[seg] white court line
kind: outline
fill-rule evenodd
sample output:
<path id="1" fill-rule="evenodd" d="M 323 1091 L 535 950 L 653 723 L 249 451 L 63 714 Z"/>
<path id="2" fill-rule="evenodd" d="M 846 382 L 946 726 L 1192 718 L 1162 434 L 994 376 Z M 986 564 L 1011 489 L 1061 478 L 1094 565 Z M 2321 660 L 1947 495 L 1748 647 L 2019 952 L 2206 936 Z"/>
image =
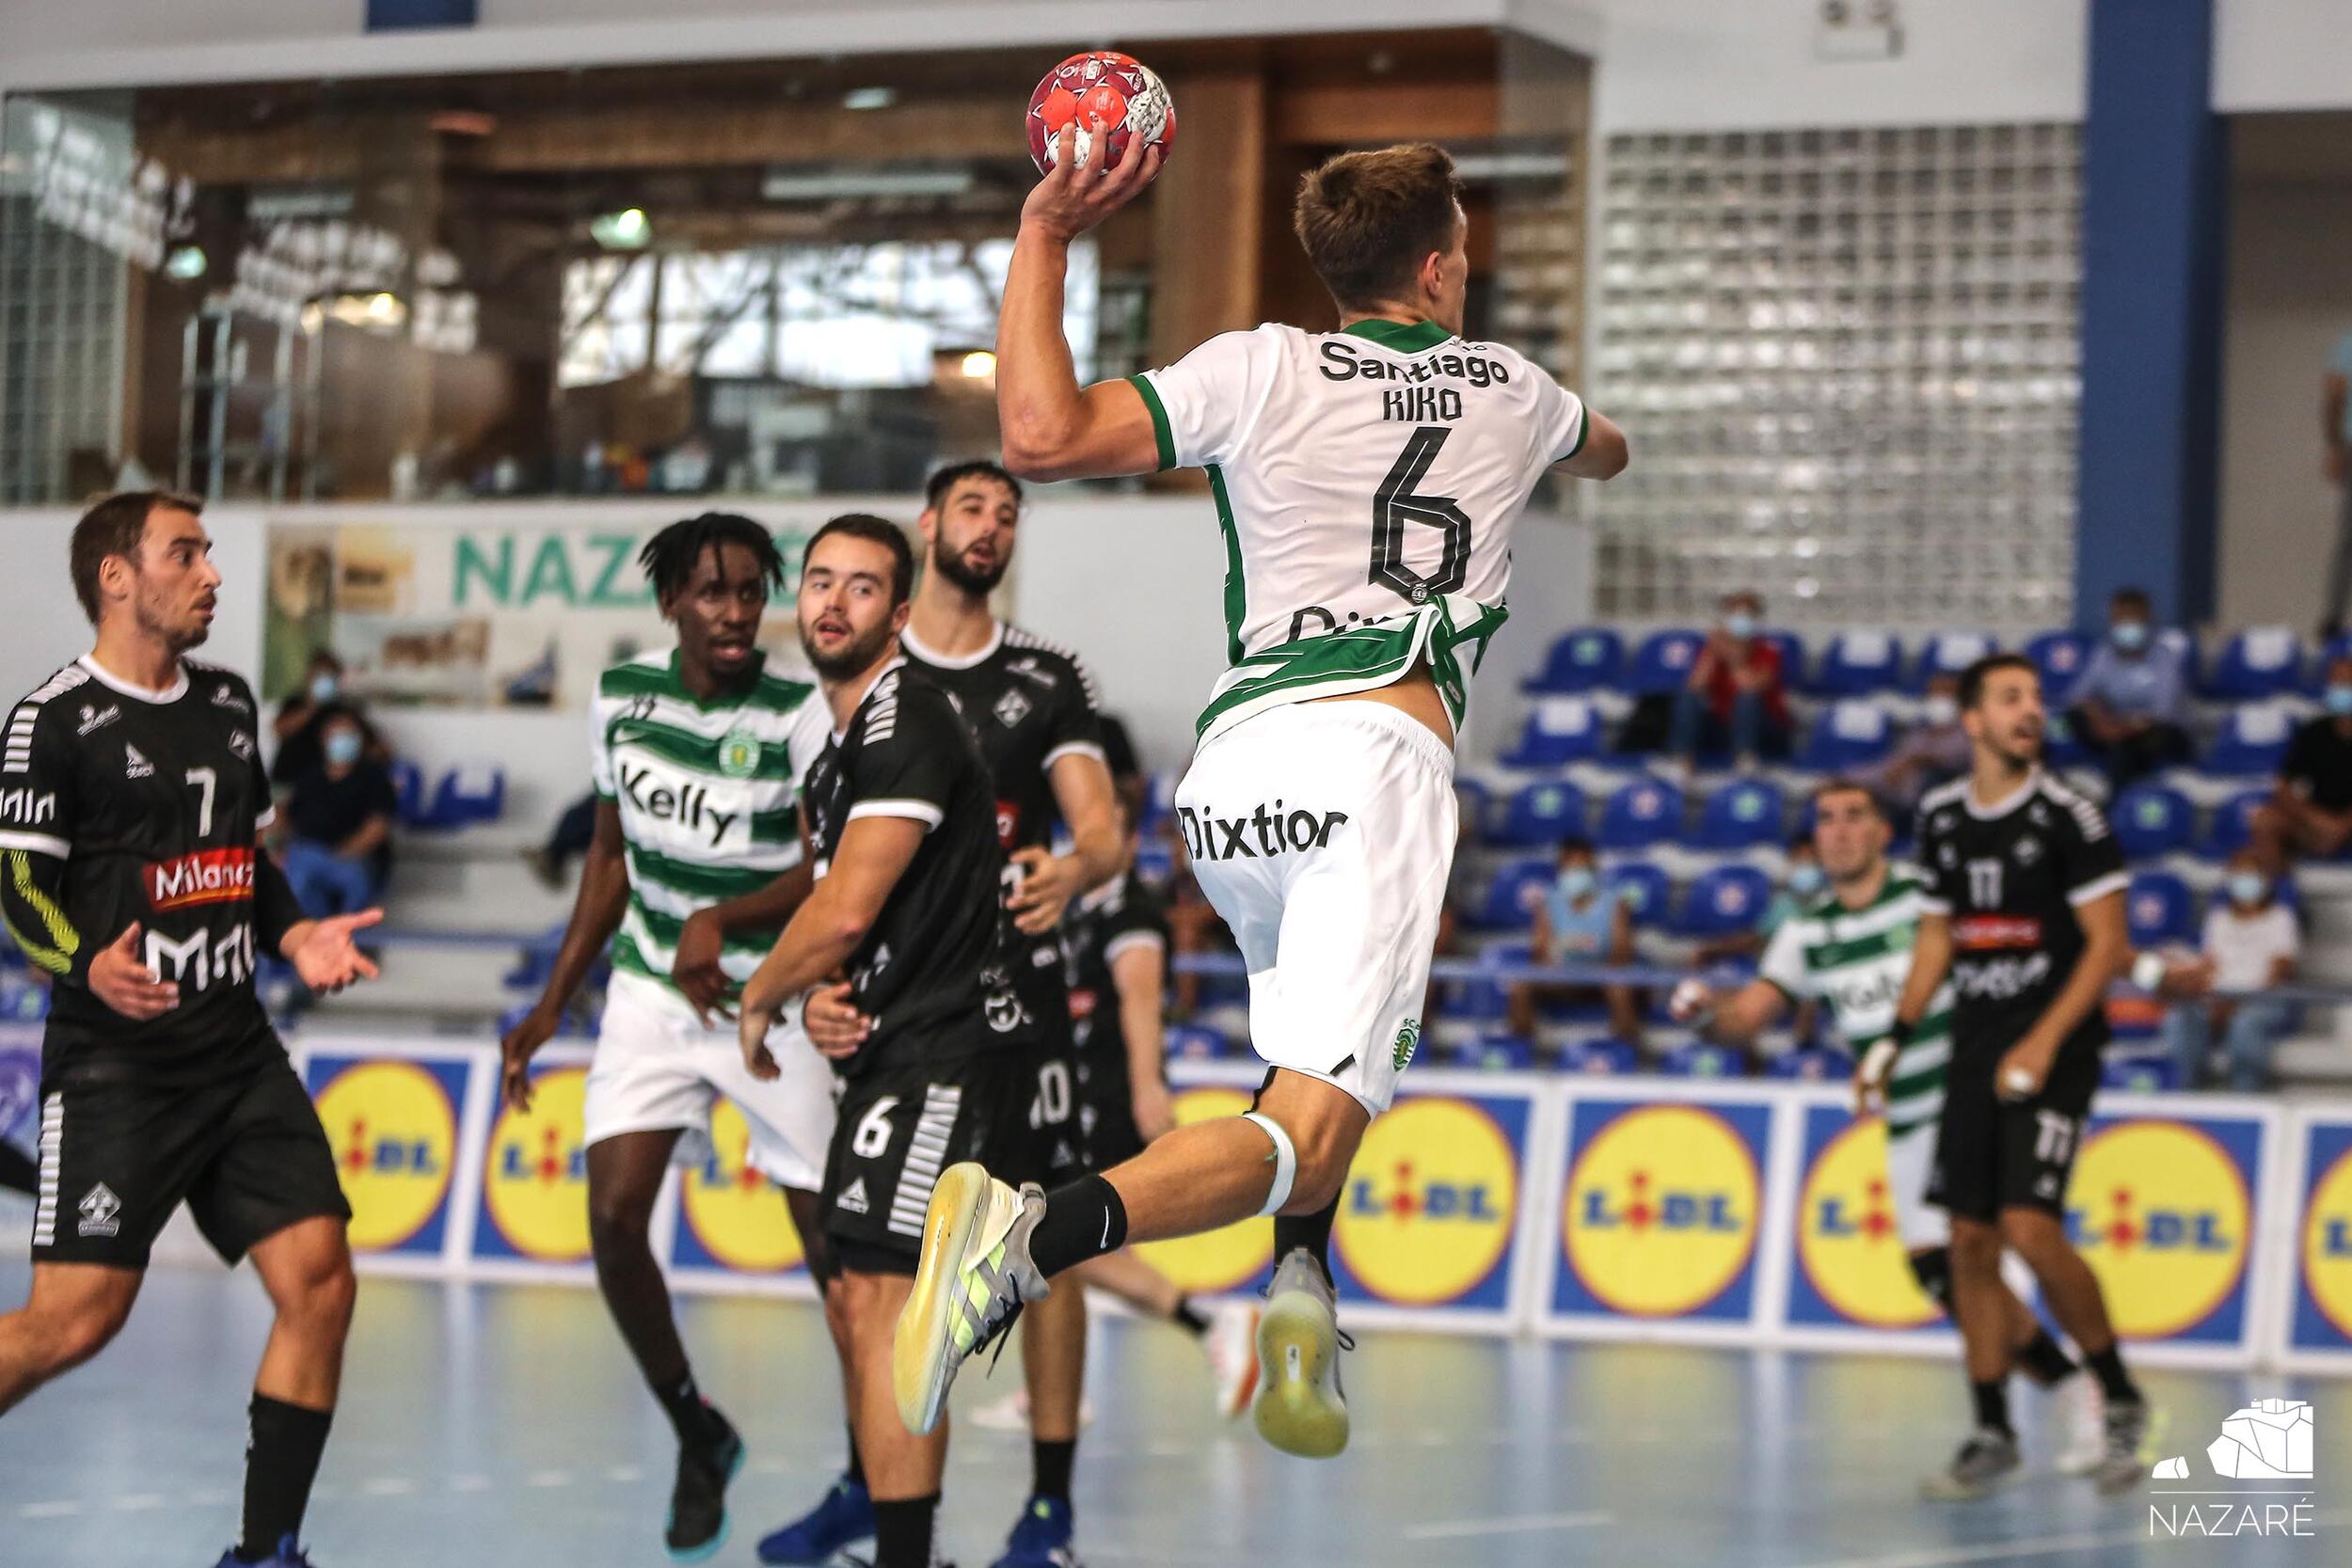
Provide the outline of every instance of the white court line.
<path id="1" fill-rule="evenodd" d="M 459 1493 L 481 1493 L 489 1490 L 491 1483 L 489 1478 L 477 1474 L 464 1474 L 453 1478 L 450 1483 L 453 1491 Z"/>
<path id="2" fill-rule="evenodd" d="M 609 1467 L 606 1473 L 609 1481 L 624 1483 L 634 1482 L 643 1479 L 643 1470 L 638 1466 L 630 1465 L 617 1465 Z"/>
<path id="3" fill-rule="evenodd" d="M 50 1518 L 69 1516 L 79 1513 L 83 1507 L 82 1502 L 73 1498 L 24 1504 L 17 1510 L 19 1516 L 24 1518 Z"/>
<path id="4" fill-rule="evenodd" d="M 561 1469 L 536 1471 L 527 1478 L 526 1484 L 537 1488 L 560 1488 L 572 1484 L 572 1476 L 568 1470 Z"/>
<path id="5" fill-rule="evenodd" d="M 150 1493 L 126 1495 L 112 1499 L 110 1506 L 117 1512 L 144 1512 L 167 1506 L 168 1499 L 162 1494 Z"/>
<path id="6" fill-rule="evenodd" d="M 1410 1526 L 1402 1532 L 1406 1539 L 1419 1541 L 1465 1538 L 1601 1526 L 1613 1522 L 1613 1515 L 1604 1511 L 1543 1515 L 1512 1517 Z"/>
<path id="7" fill-rule="evenodd" d="M 387 1477 L 369 1480 L 361 1487 L 362 1495 L 370 1497 L 390 1497 L 410 1495 L 417 1491 L 417 1483 L 407 1478 Z"/>

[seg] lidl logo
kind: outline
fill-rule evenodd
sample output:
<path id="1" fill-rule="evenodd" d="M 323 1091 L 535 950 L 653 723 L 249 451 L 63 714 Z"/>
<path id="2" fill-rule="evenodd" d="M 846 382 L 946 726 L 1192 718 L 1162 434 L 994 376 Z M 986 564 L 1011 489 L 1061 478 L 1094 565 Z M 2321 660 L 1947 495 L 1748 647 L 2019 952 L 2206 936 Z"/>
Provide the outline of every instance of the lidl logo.
<path id="1" fill-rule="evenodd" d="M 2298 1348 L 2352 1350 L 2352 1125 L 2322 1125 L 2311 1129 L 2311 1157 L 2316 1173 L 2309 1188 L 2300 1228 L 2301 1290 L 2296 1315 L 2295 1340 Z"/>
<path id="2" fill-rule="evenodd" d="M 678 1244 L 678 1262 L 764 1275 L 781 1274 L 803 1265 L 803 1246 L 778 1187 L 749 1162 L 751 1128 L 739 1109 L 723 1099 L 714 1105 L 705 1158 L 686 1169 L 680 1190 L 684 1223 Z"/>
<path id="3" fill-rule="evenodd" d="M 1269 1219 L 1253 1218 L 1199 1236 L 1148 1243 L 1137 1248 L 1138 1253 L 1187 1293 L 1216 1294 L 1233 1291 L 1262 1279 L 1272 1267 L 1272 1227 Z M 1175 1120 L 1180 1125 L 1246 1114 L 1251 1107 L 1250 1094 L 1223 1087 L 1202 1087 L 1179 1092 L 1174 1099 Z"/>
<path id="4" fill-rule="evenodd" d="M 1840 1320 L 1870 1328 L 1909 1331 L 1939 1320 L 1940 1310 L 1919 1287 L 1911 1268 L 1890 1177 L 1884 1122 L 1875 1118 L 1849 1124 L 1830 1137 L 1811 1162 L 1801 1191 L 1797 1243 L 1803 1282 L 1828 1310 L 1823 1321 Z M 1843 1113 L 1819 1107 L 1812 1115 L 1832 1117 Z M 1807 1316 L 1792 1297 L 1791 1318 Z"/>
<path id="5" fill-rule="evenodd" d="M 2119 1335 L 2133 1339 L 2169 1338 L 2198 1328 L 2239 1295 L 2245 1279 L 2252 1216 L 2245 1168 L 2205 1129 L 2176 1121 L 2153 1120 L 2106 1124 L 2083 1145 L 2073 1178 L 2066 1214 L 2069 1235 L 2100 1279 Z"/>
<path id="6" fill-rule="evenodd" d="M 1496 1275 L 1512 1243 L 1518 1212 L 1519 1178 L 1517 1148 L 1499 1121 L 1477 1102 L 1441 1096 L 1403 1100 L 1368 1128 L 1342 1197 L 1334 1232 L 1338 1265 L 1370 1299 L 1398 1306 L 1423 1307 L 1462 1303 Z"/>
<path id="7" fill-rule="evenodd" d="M 1760 1106 L 1634 1105 L 1620 1107 L 1590 1101 L 1578 1104 L 1571 1145 L 1575 1150 L 1563 1204 L 1563 1242 L 1567 1267 L 1556 1305 L 1649 1318 L 1677 1318 L 1710 1311 L 1742 1316 L 1760 1220 L 1762 1187 L 1756 1152 L 1765 1135 L 1769 1112 Z"/>
<path id="8" fill-rule="evenodd" d="M 502 1110 L 493 1130 L 484 1173 L 484 1205 L 494 1234 L 484 1238 L 490 1250 L 542 1262 L 577 1262 L 590 1256 L 582 1112 L 586 1073 L 580 1067 L 553 1068 L 534 1078 L 531 1111 Z"/>
<path id="9" fill-rule="evenodd" d="M 453 1084 L 427 1065 L 405 1061 L 358 1061 L 338 1066 L 332 1058 L 313 1059 L 309 1073 L 320 1120 L 333 1150 L 343 1191 L 354 1213 L 348 1232 L 352 1247 L 358 1252 L 438 1251 L 455 1162 L 457 1122 Z M 453 1066 L 446 1069 L 460 1086 L 464 1069 Z"/>

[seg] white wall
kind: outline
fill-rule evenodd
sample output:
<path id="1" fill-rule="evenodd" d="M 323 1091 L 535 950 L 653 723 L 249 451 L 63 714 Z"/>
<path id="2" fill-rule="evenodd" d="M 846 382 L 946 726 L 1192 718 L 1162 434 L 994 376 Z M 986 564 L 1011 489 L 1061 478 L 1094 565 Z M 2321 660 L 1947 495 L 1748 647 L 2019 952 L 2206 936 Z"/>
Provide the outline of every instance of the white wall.
<path id="1" fill-rule="evenodd" d="M 2220 112 L 2352 107 L 2352 8 L 2344 0 L 2217 0 L 2212 102 Z"/>
<path id="2" fill-rule="evenodd" d="M 1611 0 L 1595 80 L 1595 123 L 1599 132 L 2080 119 L 2084 112 L 2088 0 L 1899 0 L 1904 46 L 1899 58 L 1881 62 L 1828 62 L 1815 56 L 1819 0 Z"/>
<path id="3" fill-rule="evenodd" d="M 57 668 L 89 650 L 93 635 L 72 594 L 69 566 L 70 534 L 77 514 L 65 508 L 0 512 L 0 705 L 11 705 Z M 198 656 L 256 680 L 260 672 L 266 559 L 260 514 L 224 508 L 208 511 L 203 521 L 214 541 L 214 559 L 223 577 L 212 635 Z"/>
<path id="4" fill-rule="evenodd" d="M 2233 194 L 2225 308 L 2219 514 L 2219 623 L 2230 626 L 2285 623 L 2307 630 L 2316 623 L 2333 531 L 2336 494 L 2322 479 L 2321 384 L 2329 351 L 2352 321 L 2352 188 L 2341 183 L 2241 183 Z"/>

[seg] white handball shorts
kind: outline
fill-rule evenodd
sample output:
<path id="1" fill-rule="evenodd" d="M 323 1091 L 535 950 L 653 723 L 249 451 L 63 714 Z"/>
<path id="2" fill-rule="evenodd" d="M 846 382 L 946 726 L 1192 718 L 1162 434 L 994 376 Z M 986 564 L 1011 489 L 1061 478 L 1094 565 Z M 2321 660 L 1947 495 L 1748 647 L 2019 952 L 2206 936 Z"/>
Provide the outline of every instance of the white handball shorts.
<path id="1" fill-rule="evenodd" d="M 1397 709 L 1371 701 L 1339 701 L 1275 707 L 1213 737 L 1200 750 L 1175 798 L 1198 884 L 1233 933 L 1249 973 L 1251 1034 L 1256 1053 L 1269 1064 L 1337 1085 L 1376 1115 L 1388 1108 L 1420 1038 L 1422 1006 L 1457 835 L 1453 753 L 1438 735 Z"/>
<path id="2" fill-rule="evenodd" d="M 769 1043 L 783 1074 L 771 1083 L 754 1078 L 743 1064 L 739 1035 L 731 1021 L 717 1029 L 706 1029 L 667 988 L 638 975 L 617 972 L 612 977 L 584 1091 L 584 1143 L 590 1145 L 628 1132 L 678 1130 L 684 1132 L 673 1161 L 681 1164 L 700 1164 L 709 1156 L 712 1103 L 722 1094 L 740 1111 L 750 1128 L 748 1163 L 778 1185 L 812 1192 L 819 1190 L 835 1119 L 835 1079 L 829 1063 L 810 1044 L 792 1009 L 791 1022 L 779 1023 Z"/>

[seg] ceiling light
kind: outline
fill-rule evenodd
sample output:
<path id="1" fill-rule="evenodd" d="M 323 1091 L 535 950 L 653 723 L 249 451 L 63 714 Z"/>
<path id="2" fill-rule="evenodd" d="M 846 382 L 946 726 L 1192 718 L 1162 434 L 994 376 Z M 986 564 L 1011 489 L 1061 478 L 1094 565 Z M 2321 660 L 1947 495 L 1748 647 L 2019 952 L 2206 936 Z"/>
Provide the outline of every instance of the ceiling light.
<path id="1" fill-rule="evenodd" d="M 867 87 L 850 89 L 843 98 L 843 107 L 850 110 L 875 110 L 890 107 L 897 102 L 898 94 L 895 88 L 887 87 Z"/>
<path id="2" fill-rule="evenodd" d="M 632 208 L 599 215 L 590 220 L 590 233 L 597 244 L 607 249 L 630 250 L 643 248 L 650 240 L 650 222 L 642 208 Z"/>
<path id="3" fill-rule="evenodd" d="M 996 356 L 992 351 L 978 350 L 965 354 L 961 360 L 961 372 L 965 377 L 976 380 L 987 380 L 995 376 L 997 361 Z"/>
<path id="4" fill-rule="evenodd" d="M 163 267 L 166 276 L 176 280 L 192 281 L 202 277 L 207 271 L 208 260 L 202 248 L 192 244 L 176 247 L 166 256 Z"/>

